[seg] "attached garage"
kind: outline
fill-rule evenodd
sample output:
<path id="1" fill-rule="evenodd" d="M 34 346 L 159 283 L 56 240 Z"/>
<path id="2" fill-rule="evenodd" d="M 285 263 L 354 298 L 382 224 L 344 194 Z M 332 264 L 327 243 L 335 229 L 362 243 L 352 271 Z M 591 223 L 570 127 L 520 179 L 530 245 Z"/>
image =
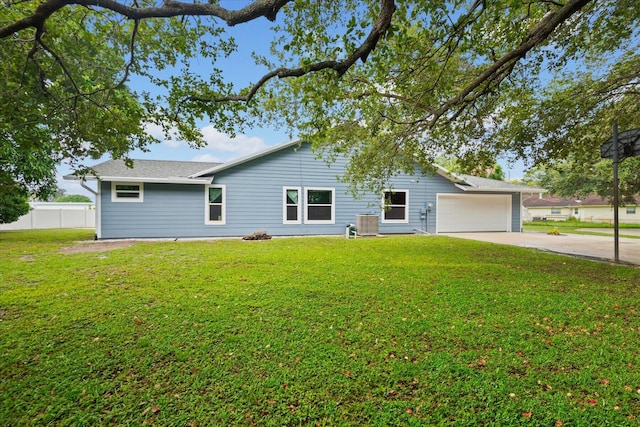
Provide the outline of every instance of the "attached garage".
<path id="1" fill-rule="evenodd" d="M 512 194 L 438 194 L 436 208 L 436 233 L 475 232 L 512 232 Z"/>

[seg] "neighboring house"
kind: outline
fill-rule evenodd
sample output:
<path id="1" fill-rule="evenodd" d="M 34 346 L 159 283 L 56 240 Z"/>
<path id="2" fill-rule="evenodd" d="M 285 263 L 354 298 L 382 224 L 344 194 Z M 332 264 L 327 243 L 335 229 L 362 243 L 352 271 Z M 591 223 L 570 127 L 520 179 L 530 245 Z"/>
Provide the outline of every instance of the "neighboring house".
<path id="1" fill-rule="evenodd" d="M 539 197 L 535 195 L 522 201 L 525 209 L 524 221 L 541 220 L 559 220 L 563 221 L 572 218 L 587 222 L 600 222 L 613 223 L 614 217 L 613 205 L 608 200 L 596 195 L 592 195 L 584 198 L 566 198 L 554 196 Z M 629 204 L 619 207 L 619 221 L 622 223 L 640 223 L 640 196 L 635 196 L 635 204 Z"/>
<path id="2" fill-rule="evenodd" d="M 338 177 L 343 174 L 346 162 L 343 158 L 329 164 L 312 153 L 309 144 L 293 141 L 224 164 L 191 162 L 135 160 L 133 168 L 127 168 L 122 160 L 112 160 L 93 166 L 96 175 L 84 178 L 97 180 L 96 208 L 97 212 L 96 237 L 102 239 L 121 238 L 200 237 L 241 236 L 257 231 L 264 231 L 272 235 L 312 235 L 343 234 L 349 223 L 356 223 L 356 215 L 374 214 L 373 221 L 381 234 L 390 233 L 496 231 L 521 231 L 521 202 L 523 193 L 537 193 L 545 190 L 464 175 L 455 175 L 441 168 L 432 177 L 417 170 L 415 175 L 402 175 L 393 179 L 392 187 L 380 195 L 369 194 L 355 200 Z M 66 179 L 81 179 L 67 175 Z M 387 209 L 381 208 L 385 199 Z"/>

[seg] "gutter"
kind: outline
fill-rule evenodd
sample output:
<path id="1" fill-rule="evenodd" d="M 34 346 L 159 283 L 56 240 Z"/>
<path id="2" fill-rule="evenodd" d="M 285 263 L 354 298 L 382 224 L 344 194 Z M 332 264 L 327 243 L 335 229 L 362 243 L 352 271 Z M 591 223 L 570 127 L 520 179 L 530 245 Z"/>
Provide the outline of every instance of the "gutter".
<path id="1" fill-rule="evenodd" d="M 86 179 L 95 180 L 114 182 L 129 182 L 152 183 L 186 184 L 211 184 L 213 181 L 213 177 L 199 178 L 172 177 L 162 178 L 136 177 L 114 176 L 102 176 L 98 177 L 94 176 L 87 176 Z M 79 180 L 81 178 L 71 175 L 67 175 L 63 179 Z"/>
<path id="2" fill-rule="evenodd" d="M 549 191 L 544 189 L 528 188 L 500 188 L 480 187 L 468 185 L 454 184 L 454 185 L 465 192 L 490 192 L 497 193 L 523 193 L 521 194 L 529 193 L 533 194 L 540 193 L 540 194 Z"/>

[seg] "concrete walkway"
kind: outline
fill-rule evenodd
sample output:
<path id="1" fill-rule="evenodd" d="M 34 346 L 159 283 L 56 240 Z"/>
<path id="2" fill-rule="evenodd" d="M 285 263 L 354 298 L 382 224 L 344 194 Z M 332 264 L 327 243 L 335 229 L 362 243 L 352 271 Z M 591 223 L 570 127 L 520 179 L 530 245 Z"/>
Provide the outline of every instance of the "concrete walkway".
<path id="1" fill-rule="evenodd" d="M 549 235 L 545 233 L 537 232 L 506 233 L 502 232 L 488 232 L 486 233 L 448 233 L 447 236 L 488 242 L 532 248 L 557 253 L 598 259 L 613 262 L 614 256 L 614 241 L 613 236 L 600 236 L 569 234 L 555 235 Z M 621 262 L 640 265 L 640 239 L 625 238 L 621 237 L 619 241 L 619 257 Z"/>

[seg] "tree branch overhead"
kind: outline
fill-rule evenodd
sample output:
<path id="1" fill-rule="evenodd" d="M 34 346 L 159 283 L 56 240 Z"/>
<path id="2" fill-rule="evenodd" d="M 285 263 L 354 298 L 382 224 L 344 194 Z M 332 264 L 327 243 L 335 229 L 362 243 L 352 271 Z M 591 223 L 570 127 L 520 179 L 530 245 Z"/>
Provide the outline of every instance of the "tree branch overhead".
<path id="1" fill-rule="evenodd" d="M 239 10 L 230 10 L 214 4 L 203 4 L 189 3 L 170 0 L 165 1 L 161 7 L 131 7 L 114 0 L 46 0 L 31 15 L 20 20 L 0 28 L 0 39 L 29 28 L 40 28 L 50 16 L 59 10 L 67 6 L 77 5 L 84 6 L 93 6 L 110 10 L 119 14 L 126 18 L 135 20 L 173 17 L 180 16 L 209 16 L 218 18 L 226 22 L 230 26 L 248 22 L 263 17 L 273 22 L 281 8 L 293 0 L 257 0 L 243 8 Z"/>
<path id="2" fill-rule="evenodd" d="M 417 158 L 426 164 L 436 152 L 477 160 L 508 151 L 521 158 L 556 158 L 577 150 L 587 150 L 600 131 L 590 128 L 578 133 L 582 125 L 597 127 L 614 119 L 632 121 L 640 115 L 638 92 L 640 2 L 629 0 L 496 0 L 444 1 L 345 0 L 255 0 L 250 2 L 183 0 L 13 0 L 0 5 L 0 77 L 0 154 L 21 150 L 26 160 L 34 149 L 45 159 L 68 159 L 76 165 L 89 156 L 121 157 L 157 141 L 148 131 L 150 124 L 193 146 L 201 146 L 205 138 L 200 128 L 203 119 L 225 134 L 239 133 L 260 120 L 311 142 L 324 154 L 350 153 L 353 166 L 344 179 L 362 180 L 373 174 L 388 178 L 396 169 L 412 169 Z M 259 44 L 225 29 L 250 22 L 261 39 Z M 265 74 L 228 73 L 243 59 L 243 66 L 267 66 Z M 35 180 L 53 182 L 50 174 Z M 16 174 L 14 180 L 33 185 Z"/>

